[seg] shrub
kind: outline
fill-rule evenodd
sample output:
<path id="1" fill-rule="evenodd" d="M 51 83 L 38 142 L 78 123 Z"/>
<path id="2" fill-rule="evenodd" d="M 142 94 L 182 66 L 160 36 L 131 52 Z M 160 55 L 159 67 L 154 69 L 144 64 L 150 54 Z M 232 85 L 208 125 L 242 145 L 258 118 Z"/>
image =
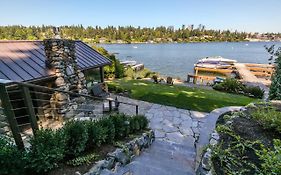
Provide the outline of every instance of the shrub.
<path id="1" fill-rule="evenodd" d="M 25 152 L 23 152 L 17 149 L 17 147 L 13 144 L 11 140 L 3 136 L 0 136 L 0 174 L 3 175 L 19 175 L 24 174 L 25 170 L 24 167 L 26 164 L 24 157 Z"/>
<path id="2" fill-rule="evenodd" d="M 56 132 L 52 130 L 48 129 L 44 130 L 40 130 L 36 132 L 36 136 L 31 139 L 30 142 L 31 146 L 29 151 L 27 155 L 27 159 L 28 163 L 27 168 L 34 172 L 39 173 L 45 173 L 57 167 L 60 161 L 63 160 L 65 151 L 65 142 L 63 134 L 61 130 L 59 130 Z"/>
<path id="3" fill-rule="evenodd" d="M 113 142 L 115 138 L 115 127 L 113 121 L 109 118 L 105 118 L 101 120 L 100 119 L 99 123 L 106 131 L 107 139 L 106 137 L 106 142 L 109 143 L 113 143 Z"/>
<path id="4" fill-rule="evenodd" d="M 144 116 L 134 116 L 129 119 L 130 125 L 130 132 L 132 133 L 137 132 L 141 130 L 146 129 L 148 126 L 148 121 L 146 117 Z"/>
<path id="5" fill-rule="evenodd" d="M 260 123 L 263 127 L 263 128 L 268 129 L 276 130 L 277 132 L 281 133 L 281 112 L 276 111 L 276 109 L 268 107 L 261 107 L 252 113 L 252 117 Z"/>
<path id="6" fill-rule="evenodd" d="M 130 127 L 131 133 L 132 133 L 136 132 L 140 130 L 140 126 L 139 121 L 136 117 L 131 117 L 130 120 Z"/>
<path id="7" fill-rule="evenodd" d="M 264 94 L 264 90 L 257 86 L 245 86 L 244 84 L 237 80 L 233 78 L 228 78 L 223 81 L 223 82 L 213 85 L 213 89 L 220 91 L 224 91 L 226 92 L 238 94 L 242 94 L 248 96 L 258 98 L 262 98 Z"/>
<path id="8" fill-rule="evenodd" d="M 256 151 L 256 152 L 260 159 L 263 163 L 261 165 L 261 174 L 270 175 L 268 174 L 278 175 L 276 174 L 281 174 L 281 140 L 277 139 L 275 139 L 274 142 L 274 150 L 271 150 L 267 148 L 263 148 L 260 152 L 260 150 Z"/>
<path id="9" fill-rule="evenodd" d="M 135 71 L 130 67 L 128 67 L 125 72 L 125 77 L 132 79 L 136 78 L 135 77 Z"/>
<path id="10" fill-rule="evenodd" d="M 67 155 L 72 156 L 76 156 L 78 155 L 85 150 L 87 141 L 88 139 L 88 134 L 86 126 L 85 128 L 85 123 L 80 121 L 70 121 L 65 124 L 63 128 L 66 140 L 66 147 Z"/>
<path id="11" fill-rule="evenodd" d="M 136 120 L 137 119 L 140 126 L 141 131 L 142 130 L 147 128 L 148 126 L 148 121 L 146 117 L 142 115 L 138 115 L 140 116 L 135 116 Z"/>
<path id="12" fill-rule="evenodd" d="M 118 114 L 114 115 L 111 115 L 110 117 L 113 122 L 115 130 L 115 134 L 116 138 L 122 138 L 128 136 L 128 135 L 130 132 L 129 118 L 127 117 L 123 114 Z"/>
<path id="13" fill-rule="evenodd" d="M 260 87 L 256 86 L 247 86 L 246 88 L 245 86 L 244 92 L 250 96 L 252 96 L 256 98 L 263 98 L 264 93 L 264 89 L 263 91 Z"/>
<path id="14" fill-rule="evenodd" d="M 229 78 L 225 79 L 222 83 L 220 83 L 223 88 L 224 91 L 234 93 L 238 93 L 242 91 L 243 91 L 244 87 L 244 85 L 239 81 L 233 78 Z"/>
<path id="15" fill-rule="evenodd" d="M 90 147 L 99 146 L 106 141 L 107 137 L 107 128 L 103 127 L 97 122 L 88 121 L 86 124 L 88 133 L 88 141 L 87 145 Z"/>
<path id="16" fill-rule="evenodd" d="M 116 60 L 115 58 L 115 78 L 123 78 L 124 76 L 124 67 L 117 58 Z"/>

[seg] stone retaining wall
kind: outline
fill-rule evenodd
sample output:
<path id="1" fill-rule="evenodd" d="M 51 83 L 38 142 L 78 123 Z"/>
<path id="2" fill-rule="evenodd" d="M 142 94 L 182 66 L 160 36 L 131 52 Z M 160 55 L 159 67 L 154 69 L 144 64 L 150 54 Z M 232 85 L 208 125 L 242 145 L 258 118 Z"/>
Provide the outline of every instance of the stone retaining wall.
<path id="1" fill-rule="evenodd" d="M 105 159 L 99 161 L 86 173 L 83 175 L 98 175 L 103 171 L 117 171 L 118 167 L 123 166 L 129 163 L 135 156 L 139 156 L 144 149 L 150 147 L 150 146 L 155 139 L 154 131 L 150 130 L 149 132 L 143 133 L 141 137 L 135 139 L 125 144 L 123 148 L 117 148 L 114 152 L 108 153 Z"/>
<path id="2" fill-rule="evenodd" d="M 12 134 L 8 123 L 7 118 L 4 113 L 2 109 L 1 108 L 1 99 L 0 102 L 0 135 L 3 135 L 12 136 Z"/>
<path id="3" fill-rule="evenodd" d="M 205 153 L 203 155 L 199 166 L 196 173 L 198 175 L 209 175 L 213 174 L 214 170 L 213 165 L 211 160 L 212 150 L 211 148 L 217 145 L 220 137 L 216 130 L 215 129 L 211 135 L 211 138 L 209 142 L 210 147 L 206 149 Z"/>

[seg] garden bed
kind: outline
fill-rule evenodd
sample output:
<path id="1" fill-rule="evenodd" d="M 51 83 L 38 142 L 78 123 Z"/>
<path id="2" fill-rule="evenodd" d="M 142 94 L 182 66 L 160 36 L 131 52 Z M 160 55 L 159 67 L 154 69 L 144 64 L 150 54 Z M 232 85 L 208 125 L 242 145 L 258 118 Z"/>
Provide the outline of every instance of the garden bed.
<path id="1" fill-rule="evenodd" d="M 242 112 L 236 112 L 224 115 L 218 119 L 216 129 L 212 135 L 212 136 L 217 135 L 217 137 L 212 137 L 209 147 L 203 155 L 203 157 L 197 174 L 204 174 L 210 171 L 218 175 L 231 174 L 281 174 L 281 143 L 279 139 L 281 138 L 281 133 L 279 130 L 280 126 L 279 123 L 281 119 L 281 113 L 267 104 L 263 104 L 261 105 L 251 105 Z"/>
<path id="2" fill-rule="evenodd" d="M 100 164 L 100 160 L 107 159 L 111 155 L 111 166 L 121 161 L 113 155 L 127 155 L 124 151 L 119 151 L 124 149 L 130 153 L 132 152 L 132 147 L 128 147 L 132 142 L 139 151 L 150 144 L 154 137 L 153 131 L 147 129 L 148 121 L 145 116 L 127 116 L 123 114 L 114 114 L 96 121 L 68 121 L 61 129 L 55 130 L 47 129 L 43 129 L 36 132 L 35 137 L 31 138 L 30 143 L 31 147 L 25 150 L 18 150 L 16 146 L 6 138 L 0 136 L 0 174 L 49 174 L 53 175 L 62 174 L 70 175 L 75 174 L 83 174 L 93 169 L 93 165 Z M 120 162 L 124 164 L 135 155 L 128 154 L 131 158 L 126 158 L 126 162 Z M 18 160 L 14 161 L 14 156 L 16 156 Z M 108 165 L 108 169 L 115 168 Z M 115 152 L 119 150 L 118 154 Z M 107 160 L 102 161 L 106 162 Z"/>

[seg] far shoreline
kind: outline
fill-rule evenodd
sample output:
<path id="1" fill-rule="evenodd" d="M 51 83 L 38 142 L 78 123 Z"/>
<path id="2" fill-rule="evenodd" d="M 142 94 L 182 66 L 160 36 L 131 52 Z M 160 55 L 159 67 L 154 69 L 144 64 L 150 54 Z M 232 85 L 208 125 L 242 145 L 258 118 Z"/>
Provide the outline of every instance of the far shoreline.
<path id="1" fill-rule="evenodd" d="M 248 40 L 246 41 L 207 41 L 209 42 L 205 41 L 201 41 L 185 42 L 138 42 L 124 43 L 112 42 L 96 43 L 86 42 L 89 44 L 94 45 L 111 44 L 129 45 L 132 44 L 182 44 L 199 43 L 253 43 L 270 42 L 281 42 L 281 40 L 271 40 L 273 41 L 269 40 L 265 40 L 253 41 Z"/>

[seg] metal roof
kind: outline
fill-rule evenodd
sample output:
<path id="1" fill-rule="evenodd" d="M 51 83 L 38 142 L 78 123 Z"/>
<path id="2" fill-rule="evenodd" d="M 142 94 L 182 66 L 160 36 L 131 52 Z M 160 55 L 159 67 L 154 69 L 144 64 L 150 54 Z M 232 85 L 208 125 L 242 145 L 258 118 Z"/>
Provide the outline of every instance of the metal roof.
<path id="1" fill-rule="evenodd" d="M 0 79 L 12 80 L 21 82 L 24 81 L 29 81 L 37 79 L 48 78 L 46 77 L 54 76 L 54 72 L 50 71 L 46 66 L 45 62 L 46 58 L 43 41 L 0 41 Z M 110 60 L 103 56 L 85 43 L 81 41 L 75 41 L 76 52 L 76 56 L 79 68 L 82 70 L 99 67 L 111 64 Z"/>

